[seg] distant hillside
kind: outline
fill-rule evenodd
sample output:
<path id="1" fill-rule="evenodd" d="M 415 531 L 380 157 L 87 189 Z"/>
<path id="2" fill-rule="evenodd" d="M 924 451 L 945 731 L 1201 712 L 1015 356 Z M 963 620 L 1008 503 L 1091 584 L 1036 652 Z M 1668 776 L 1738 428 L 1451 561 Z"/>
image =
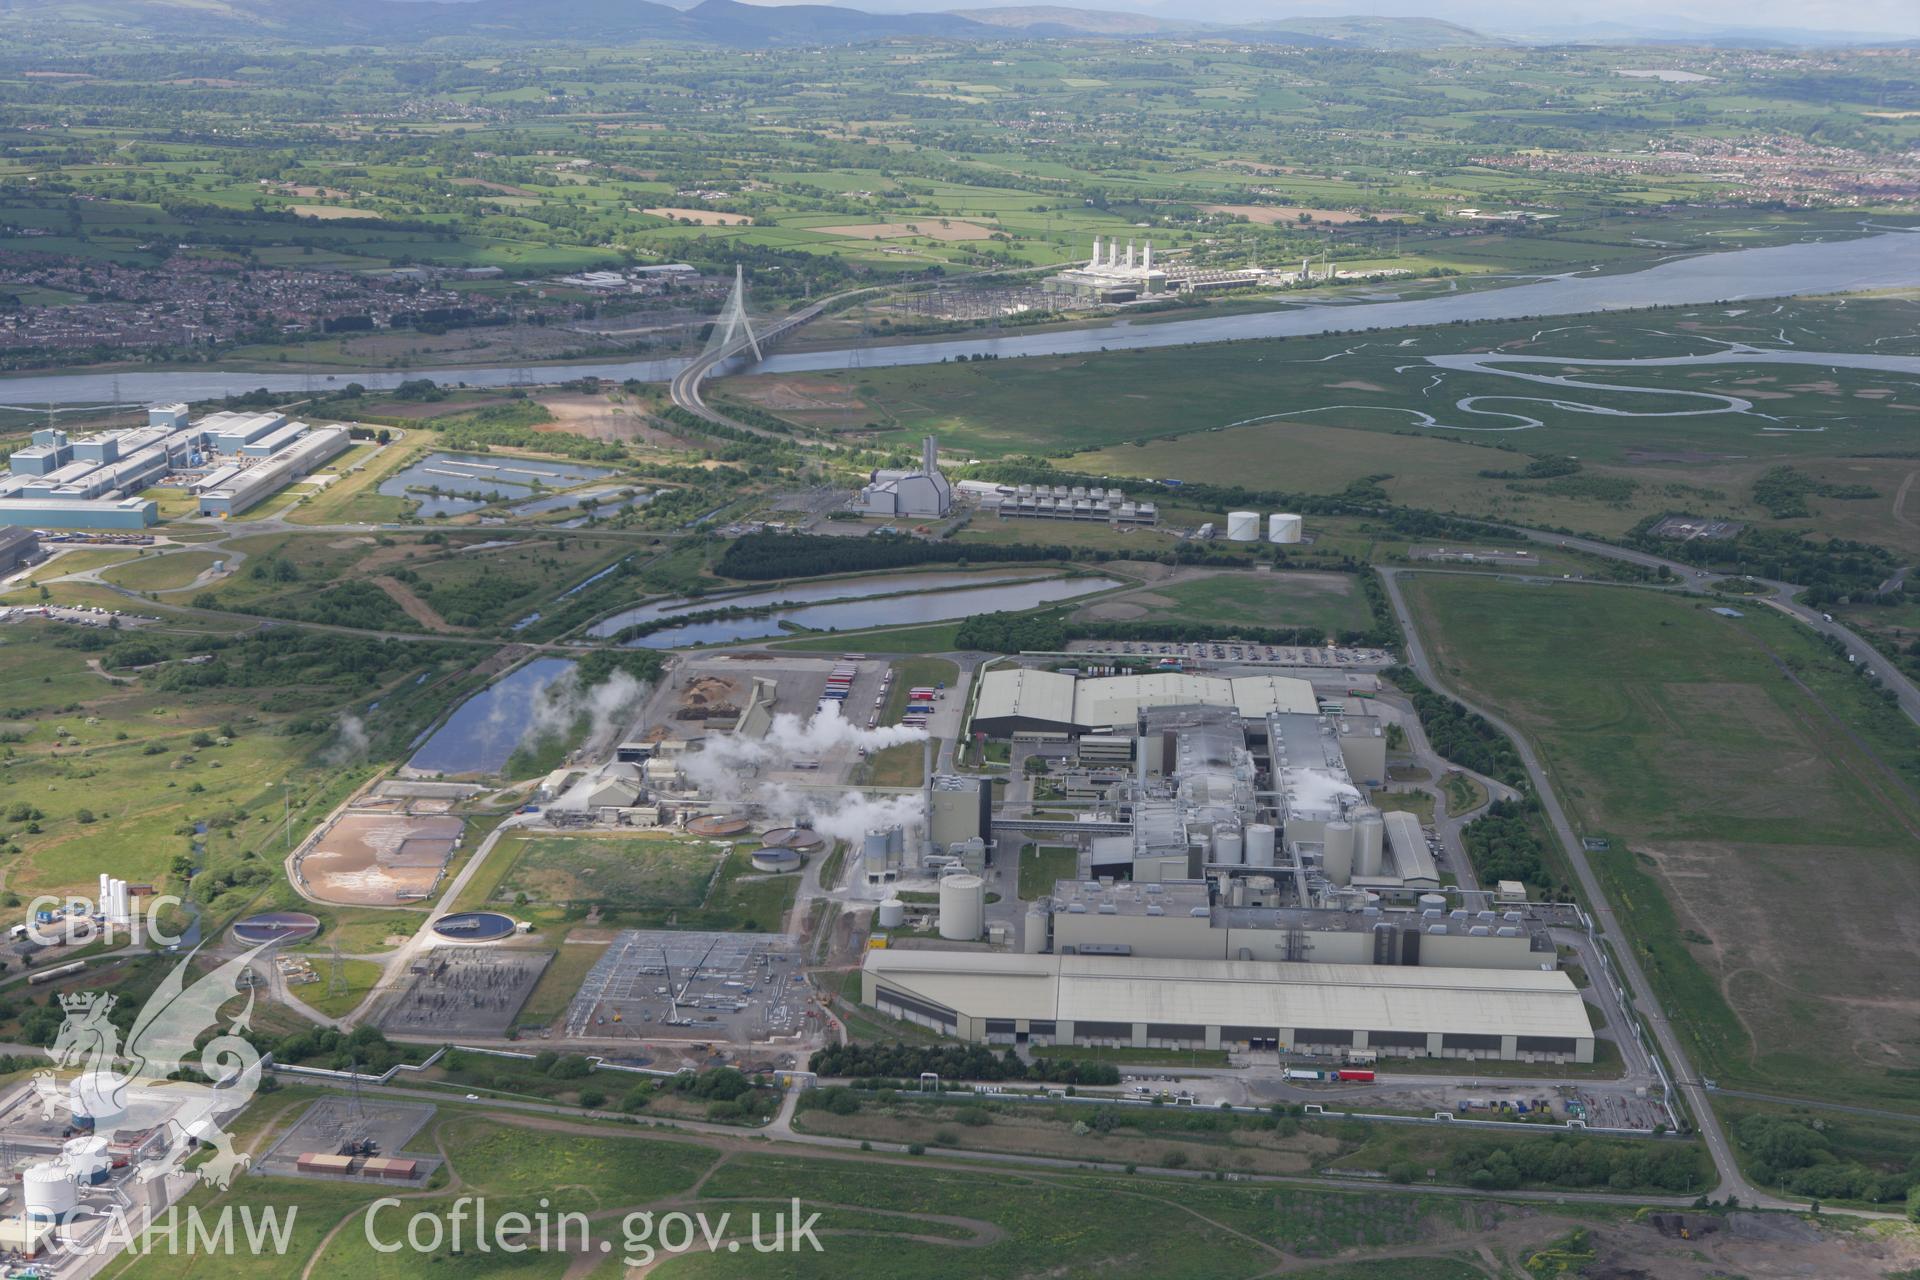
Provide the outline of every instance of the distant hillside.
<path id="1" fill-rule="evenodd" d="M 1421 49 L 1466 46 L 1484 47 L 1504 44 L 1508 42 L 1445 20 L 1417 17 L 1342 16 L 1322 18 L 1298 17 L 1236 26 L 1233 31 L 1276 41 L 1288 36 L 1306 37 L 1306 42 L 1328 41 L 1336 44 L 1377 49 Z"/>
<path id="2" fill-rule="evenodd" d="M 241 35 L 271 33 L 290 40 L 321 42 L 343 38 L 415 40 L 449 36 L 614 41 L 660 40 L 748 47 L 855 42 L 903 36 L 1005 39 L 1005 31 L 950 14 L 874 14 L 831 5 L 755 6 L 728 0 L 706 0 L 684 11 L 647 0 L 418 0 L 409 4 L 382 0 L 10 0 L 13 15 L 64 23 L 105 23 L 169 34 Z"/>
<path id="3" fill-rule="evenodd" d="M 1500 43 L 1454 24 L 1431 19 L 1348 17 L 1286 19 L 1225 27 L 1122 12 L 1049 5 L 939 12 L 872 12 L 830 4 L 776 5 L 704 0 L 689 7 L 643 0 L 238 0 L 4 0 L 13 16 L 64 23 L 101 23 L 174 35 L 273 35 L 295 41 L 416 40 L 458 36 L 603 41 L 660 40 L 745 47 L 835 44 L 904 37 L 992 40 L 1018 33 L 1037 39 L 1089 35 L 1128 38 L 1174 33 L 1245 41 L 1386 49 Z M 877 0 L 891 10 L 900 0 Z"/>
<path id="4" fill-rule="evenodd" d="M 951 15 L 987 25 L 1024 30 L 1043 28 L 1092 34 L 1123 35 L 1150 35 L 1190 29 L 1199 24 L 1177 24 L 1146 14 L 1101 10 L 1082 9 L 1056 5 L 1029 5 L 998 8 L 954 10 Z"/>

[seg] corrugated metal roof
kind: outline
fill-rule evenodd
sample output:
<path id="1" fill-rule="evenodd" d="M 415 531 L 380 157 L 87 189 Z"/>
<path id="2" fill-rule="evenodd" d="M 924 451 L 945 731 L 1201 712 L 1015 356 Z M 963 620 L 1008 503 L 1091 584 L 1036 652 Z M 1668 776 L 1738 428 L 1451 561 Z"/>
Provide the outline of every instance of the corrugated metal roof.
<path id="1" fill-rule="evenodd" d="M 1190 673 L 1154 673 L 1077 679 L 1067 674 L 1019 668 L 1000 668 L 982 676 L 975 716 L 990 719 L 1013 717 L 1097 729 L 1122 728 L 1131 731 L 1143 709 L 1164 706 L 1208 705 L 1231 708 L 1246 717 L 1263 717 L 1272 712 L 1316 713 L 1317 701 L 1308 680 L 1267 675 L 1231 679 Z"/>
<path id="2" fill-rule="evenodd" d="M 1581 997 L 1566 974 L 1557 971 L 1317 964 L 901 950 L 869 953 L 866 966 L 886 983 L 973 1017 L 1320 1028 L 1589 1038 L 1594 1034 Z"/>

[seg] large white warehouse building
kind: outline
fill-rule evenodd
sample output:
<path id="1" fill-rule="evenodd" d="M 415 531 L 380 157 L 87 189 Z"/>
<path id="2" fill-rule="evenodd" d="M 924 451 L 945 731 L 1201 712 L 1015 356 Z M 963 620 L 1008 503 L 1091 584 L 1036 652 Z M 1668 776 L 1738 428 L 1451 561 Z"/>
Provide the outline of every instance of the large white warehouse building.
<path id="1" fill-rule="evenodd" d="M 1595 1036 L 1582 998 L 1567 975 L 1557 971 L 1317 964 L 919 950 L 882 950 L 869 953 L 863 972 L 863 1001 L 883 1012 L 963 1040 L 991 1043 L 1041 1043 L 1174 1048 L 1270 1048 L 1307 1054 L 1367 1050 L 1386 1056 L 1592 1062 Z"/>

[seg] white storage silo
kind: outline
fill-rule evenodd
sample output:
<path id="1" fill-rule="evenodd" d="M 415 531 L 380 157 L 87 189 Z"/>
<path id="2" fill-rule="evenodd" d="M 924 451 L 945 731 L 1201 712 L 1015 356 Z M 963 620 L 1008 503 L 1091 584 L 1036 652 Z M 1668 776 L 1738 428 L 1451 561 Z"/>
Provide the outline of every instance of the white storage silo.
<path id="1" fill-rule="evenodd" d="M 1271 824 L 1255 823 L 1245 827 L 1245 839 L 1246 861 L 1249 866 L 1274 867 L 1276 860 L 1277 832 Z"/>
<path id="2" fill-rule="evenodd" d="M 96 1185 L 107 1180 L 111 1167 L 110 1142 L 105 1136 L 89 1135 L 71 1140 L 63 1145 L 63 1158 L 78 1185 Z"/>
<path id="3" fill-rule="evenodd" d="M 1228 827 L 1220 827 L 1215 830 L 1213 840 L 1212 860 L 1216 863 L 1232 865 L 1242 864 L 1244 860 L 1244 848 L 1242 834 L 1238 828 Z"/>
<path id="4" fill-rule="evenodd" d="M 1243 542 L 1250 542 L 1258 540 L 1260 516 L 1257 512 L 1236 511 L 1227 513 L 1226 536 L 1230 541 Z"/>
<path id="5" fill-rule="evenodd" d="M 972 941 L 980 938 L 984 925 L 984 883 L 981 877 L 969 874 L 947 876 L 940 882 L 938 931 L 942 939 Z"/>
<path id="6" fill-rule="evenodd" d="M 1022 938 L 1023 951 L 1028 954 L 1040 954 L 1046 950 L 1049 942 L 1050 917 L 1049 900 L 1042 898 L 1030 904 L 1026 913 Z"/>
<path id="7" fill-rule="evenodd" d="M 1354 875 L 1371 877 L 1381 874 L 1385 841 L 1383 817 L 1378 810 L 1370 806 L 1364 806 L 1357 811 L 1354 821 L 1356 840 Z"/>
<path id="8" fill-rule="evenodd" d="M 890 865 L 888 830 L 867 831 L 863 841 L 863 858 L 865 874 L 871 879 L 878 879 L 884 876 Z"/>
<path id="9" fill-rule="evenodd" d="M 1303 520 L 1300 515 L 1289 513 L 1276 513 L 1270 515 L 1268 521 L 1268 537 L 1270 542 L 1278 544 L 1296 544 L 1302 542 L 1303 532 Z"/>
<path id="10" fill-rule="evenodd" d="M 83 1073 L 74 1079 L 69 1088 L 69 1103 L 76 1127 L 111 1132 L 124 1118 L 127 1106 L 127 1080 L 109 1070 L 91 1070 Z"/>
<path id="11" fill-rule="evenodd" d="M 897 898 L 889 898 L 880 903 L 877 914 L 878 927 L 889 929 L 898 928 L 904 925 L 906 914 L 905 902 Z"/>
<path id="12" fill-rule="evenodd" d="M 1336 885 L 1348 885 L 1352 876 L 1356 837 L 1354 826 L 1343 818 L 1327 822 L 1323 836 L 1323 869 L 1329 881 Z"/>
<path id="13" fill-rule="evenodd" d="M 26 1217 L 40 1221 L 65 1221 L 78 1206 L 78 1187 L 72 1170 L 63 1159 L 53 1159 L 29 1167 L 23 1174 L 23 1203 Z"/>

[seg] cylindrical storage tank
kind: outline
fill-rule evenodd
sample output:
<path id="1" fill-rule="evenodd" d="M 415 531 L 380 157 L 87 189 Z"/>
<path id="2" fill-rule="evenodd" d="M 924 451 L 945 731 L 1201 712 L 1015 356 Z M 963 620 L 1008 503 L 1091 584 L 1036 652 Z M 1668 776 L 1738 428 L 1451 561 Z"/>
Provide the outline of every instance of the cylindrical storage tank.
<path id="1" fill-rule="evenodd" d="M 1023 951 L 1028 954 L 1041 954 L 1048 948 L 1050 917 L 1047 899 L 1040 899 L 1030 905 L 1026 913 L 1022 938 Z"/>
<path id="2" fill-rule="evenodd" d="M 1228 540 L 1240 542 L 1250 542 L 1258 540 L 1260 517 L 1258 512 L 1236 511 L 1227 513 L 1226 536 Z"/>
<path id="3" fill-rule="evenodd" d="M 1444 911 L 1446 907 L 1446 899 L 1444 895 L 1436 893 L 1427 893 L 1419 895 L 1418 907 L 1423 913 L 1429 910 Z"/>
<path id="4" fill-rule="evenodd" d="M 978 875 L 962 874 L 949 876 L 940 882 L 938 932 L 943 939 L 969 941 L 978 940 L 984 928 L 984 882 Z"/>
<path id="5" fill-rule="evenodd" d="M 1225 827 L 1216 829 L 1213 838 L 1213 862 L 1234 865 L 1244 863 L 1244 847 L 1242 833 L 1236 828 Z"/>
<path id="6" fill-rule="evenodd" d="M 73 1213 L 78 1203 L 78 1188 L 72 1171 L 63 1160 L 51 1160 L 28 1167 L 23 1176 L 23 1200 L 25 1212 L 29 1218 L 42 1221 L 63 1221 Z"/>
<path id="7" fill-rule="evenodd" d="M 71 1171 L 75 1182 L 82 1185 L 97 1185 L 107 1180 L 111 1169 L 110 1145 L 107 1138 L 95 1135 L 70 1140 L 63 1147 L 63 1158 Z"/>
<path id="8" fill-rule="evenodd" d="M 1296 544 L 1302 542 L 1303 530 L 1303 521 L 1301 515 L 1288 513 L 1275 513 L 1268 517 L 1268 537 L 1270 542 L 1278 544 Z"/>
<path id="9" fill-rule="evenodd" d="M 885 830 L 867 832 L 863 842 L 863 859 L 869 874 L 885 870 L 889 860 L 889 836 Z"/>
<path id="10" fill-rule="evenodd" d="M 1248 825 L 1245 829 L 1246 863 L 1251 866 L 1273 867 L 1276 863 L 1277 832 L 1271 824 L 1256 823 Z"/>
<path id="11" fill-rule="evenodd" d="M 899 898 L 890 898 L 880 903 L 877 914 L 878 927 L 889 929 L 902 927 L 905 923 L 906 913 L 905 905 Z"/>
<path id="12" fill-rule="evenodd" d="M 1384 849 L 1384 820 L 1379 811 L 1368 806 L 1359 812 L 1354 822 L 1356 841 L 1354 874 L 1362 876 L 1378 876 L 1381 872 Z"/>
<path id="13" fill-rule="evenodd" d="M 1323 868 L 1328 879 L 1335 885 L 1347 885 L 1352 876 L 1356 836 L 1353 825 L 1344 819 L 1337 819 L 1326 824 L 1324 831 Z"/>
<path id="14" fill-rule="evenodd" d="M 125 1115 L 127 1080 L 108 1070 L 96 1070 L 82 1073 L 69 1086 L 69 1099 L 76 1128 L 110 1130 L 116 1129 Z"/>
<path id="15" fill-rule="evenodd" d="M 800 852 L 782 847 L 765 847 L 752 852 L 751 863 L 755 870 L 767 873 L 785 873 L 799 870 L 804 860 Z"/>

